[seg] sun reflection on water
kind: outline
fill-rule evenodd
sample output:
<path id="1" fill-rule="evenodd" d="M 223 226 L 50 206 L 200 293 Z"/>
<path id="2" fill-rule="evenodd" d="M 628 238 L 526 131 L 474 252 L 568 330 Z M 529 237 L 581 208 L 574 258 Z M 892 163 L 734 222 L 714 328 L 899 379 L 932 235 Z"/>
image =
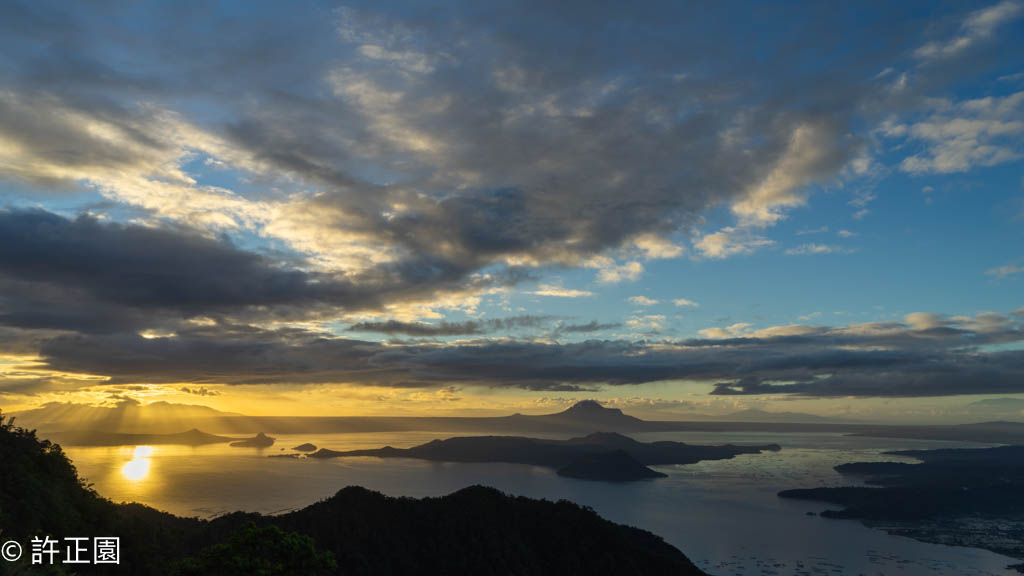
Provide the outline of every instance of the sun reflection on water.
<path id="1" fill-rule="evenodd" d="M 123 466 L 121 471 L 123 476 L 128 480 L 137 481 L 145 479 L 149 474 L 151 462 L 149 458 L 154 452 L 153 448 L 149 446 L 137 446 L 134 451 L 132 459 Z"/>

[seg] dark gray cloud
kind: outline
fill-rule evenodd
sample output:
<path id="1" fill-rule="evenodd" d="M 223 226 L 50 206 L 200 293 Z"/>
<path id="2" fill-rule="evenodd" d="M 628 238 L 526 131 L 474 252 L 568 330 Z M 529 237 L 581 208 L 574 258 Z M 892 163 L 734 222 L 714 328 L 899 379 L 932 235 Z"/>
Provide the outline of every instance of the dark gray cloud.
<path id="1" fill-rule="evenodd" d="M 352 278 L 299 270 L 186 229 L 166 229 L 102 222 L 86 215 L 73 220 L 40 210 L 0 210 L 0 324 L 9 326 L 109 333 L 155 327 L 198 316 L 249 315 L 256 317 L 298 317 L 326 308 L 342 310 L 373 309 L 392 298 L 427 298 L 435 291 L 465 286 L 458 272 L 427 262 L 404 262 Z M 479 287 L 518 280 L 514 272 L 490 278 Z"/>
<path id="2" fill-rule="evenodd" d="M 526 315 L 503 318 L 453 322 L 443 321 L 433 324 L 392 320 L 369 322 L 360 322 L 349 327 L 349 331 L 356 331 L 389 334 L 400 334 L 416 337 L 435 337 L 469 335 L 482 335 L 528 329 L 535 331 L 551 328 L 551 334 L 556 337 L 565 334 L 582 334 L 614 329 L 620 327 L 621 323 L 600 323 L 595 320 L 582 324 L 559 322 L 552 327 L 552 323 L 558 318 L 554 316 L 544 316 Z"/>
<path id="3" fill-rule="evenodd" d="M 550 323 L 554 317 L 548 316 L 525 315 L 503 318 L 475 320 L 471 320 L 463 322 L 454 322 L 442 321 L 436 324 L 391 320 L 376 322 L 360 322 L 349 327 L 348 331 L 356 331 L 389 334 L 401 334 L 417 337 L 429 337 L 488 334 L 501 331 L 507 331 L 521 329 L 534 329 L 541 328 Z"/>
<path id="4" fill-rule="evenodd" d="M 220 395 L 220 392 L 204 387 L 179 387 L 178 390 L 185 393 L 190 394 L 201 396 L 215 396 Z"/>
<path id="5" fill-rule="evenodd" d="M 271 331 L 242 326 L 213 326 L 186 330 L 174 337 L 147 339 L 132 335 L 61 336 L 45 342 L 40 351 L 50 369 L 107 375 L 116 383 L 149 382 L 191 382 L 204 384 L 309 383 L 343 382 L 401 387 L 444 386 L 455 384 L 540 390 L 581 390 L 671 380 L 691 380 L 713 384 L 715 395 L 784 394 L 820 397 L 900 397 L 972 394 L 1024 393 L 1024 350 L 984 350 L 988 345 L 1024 341 L 1024 330 L 1006 316 L 988 314 L 983 321 L 959 319 L 942 329 L 899 323 L 856 325 L 840 328 L 802 328 L 797 335 L 760 334 L 744 338 L 691 340 L 655 343 L 596 340 L 564 344 L 506 340 L 481 340 L 455 345 L 384 344 L 331 337 L 298 329 Z"/>
<path id="6" fill-rule="evenodd" d="M 556 334 L 564 333 L 569 334 L 589 333 L 615 329 L 621 327 L 621 323 L 600 323 L 595 320 L 582 324 L 560 324 L 556 330 Z"/>
<path id="7" fill-rule="evenodd" d="M 447 346 L 385 345 L 295 329 L 267 330 L 229 319 L 233 315 L 251 319 L 333 306 L 373 306 L 380 295 L 362 286 L 388 290 L 388 283 L 356 285 L 331 276 L 282 267 L 269 259 L 193 232 L 104 223 L 87 216 L 72 220 L 39 210 L 0 212 L 0 318 L 6 351 L 39 352 L 47 369 L 108 376 L 111 384 L 165 383 L 226 384 L 348 382 L 402 387 L 464 384 L 542 390 L 568 390 L 683 379 L 713 383 L 715 394 L 795 394 L 811 396 L 915 396 L 1024 392 L 1024 351 L 987 348 L 1024 342 L 1019 314 L 980 314 L 972 318 L 911 314 L 904 321 L 839 327 L 785 327 L 731 337 L 652 343 L 597 340 L 566 344 L 499 340 Z M 395 321 L 357 324 L 352 329 L 418 336 L 478 335 L 522 329 L 545 329 L 556 335 L 594 332 L 611 328 L 613 324 L 568 324 L 551 317 L 525 316 L 425 326 Z M 68 386 L 33 374 L 4 381 L 3 394 L 57 389 Z M 138 330 L 163 326 L 167 337 L 143 338 Z M 212 318 L 202 326 L 184 321 L 197 316 Z"/>

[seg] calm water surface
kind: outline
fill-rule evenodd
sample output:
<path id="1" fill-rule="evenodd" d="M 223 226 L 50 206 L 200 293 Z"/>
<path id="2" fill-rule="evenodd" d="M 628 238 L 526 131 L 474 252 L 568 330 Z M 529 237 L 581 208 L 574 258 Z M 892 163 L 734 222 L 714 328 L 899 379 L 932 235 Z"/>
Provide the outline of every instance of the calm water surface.
<path id="1" fill-rule="evenodd" d="M 849 461 L 898 460 L 881 454 L 885 450 L 972 446 L 966 443 L 845 437 L 837 434 L 781 434 L 701 432 L 642 434 L 634 436 L 643 441 L 666 439 L 696 443 L 779 443 L 783 451 L 690 465 L 655 467 L 669 478 L 616 485 L 558 477 L 552 470 L 524 465 L 435 463 L 408 459 L 351 458 L 326 460 L 267 458 L 306 441 L 336 450 L 391 446 L 406 447 L 449 435 L 437 432 L 380 434 L 280 435 L 274 447 L 262 450 L 226 446 L 70 447 L 66 450 L 80 471 L 100 493 L 116 501 L 138 501 L 179 515 L 209 517 L 236 510 L 276 513 L 301 508 L 348 485 L 359 485 L 394 496 L 439 496 L 473 484 L 490 485 L 512 494 L 551 499 L 567 499 L 590 506 L 607 519 L 647 529 L 665 538 L 711 574 L 906 575 L 964 574 L 1014 574 L 1004 568 L 1017 560 L 976 549 L 925 544 L 864 527 L 856 521 L 831 520 L 805 514 L 824 510 L 827 504 L 778 499 L 776 493 L 783 489 L 848 484 L 831 467 Z"/>

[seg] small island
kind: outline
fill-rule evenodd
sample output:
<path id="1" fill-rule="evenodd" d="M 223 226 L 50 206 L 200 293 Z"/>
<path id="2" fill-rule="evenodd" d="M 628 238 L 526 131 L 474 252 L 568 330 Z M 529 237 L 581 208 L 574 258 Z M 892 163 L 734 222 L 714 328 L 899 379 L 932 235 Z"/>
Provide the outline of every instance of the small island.
<path id="1" fill-rule="evenodd" d="M 247 447 L 266 448 L 272 446 L 276 440 L 275 438 L 266 436 L 262 431 L 254 437 L 230 443 L 230 446 L 235 447 Z"/>
<path id="2" fill-rule="evenodd" d="M 554 468 L 559 475 L 581 479 L 620 482 L 656 478 L 666 476 L 647 467 L 653 465 L 692 464 L 703 460 L 728 459 L 738 455 L 781 450 L 777 444 L 750 446 L 727 445 L 705 446 L 668 441 L 644 443 L 620 434 L 601 432 L 567 440 L 554 440 L 512 436 L 493 436 L 459 437 L 433 441 L 407 449 L 400 449 L 387 446 L 377 449 L 342 451 L 321 449 L 310 455 L 314 458 L 369 456 L 385 458 L 412 458 L 436 461 L 483 463 L 488 462 L 518 463 Z"/>
<path id="3" fill-rule="evenodd" d="M 317 450 L 317 446 L 311 443 L 305 443 L 298 446 L 292 448 L 292 450 L 300 452 L 313 452 Z"/>

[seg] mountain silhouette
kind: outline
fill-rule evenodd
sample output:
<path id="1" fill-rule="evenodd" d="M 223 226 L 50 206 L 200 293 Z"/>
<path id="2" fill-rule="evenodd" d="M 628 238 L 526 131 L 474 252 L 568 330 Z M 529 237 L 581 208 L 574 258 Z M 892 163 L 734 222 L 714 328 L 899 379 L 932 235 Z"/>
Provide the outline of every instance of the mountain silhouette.
<path id="1" fill-rule="evenodd" d="M 593 400 L 584 400 L 577 403 L 563 411 L 547 417 L 553 418 L 600 423 L 626 423 L 633 424 L 643 422 L 638 418 L 624 414 L 620 409 L 605 407 L 598 402 Z"/>
<path id="2" fill-rule="evenodd" d="M 516 414 L 507 417 L 492 419 L 497 423 L 504 422 L 508 427 L 522 429 L 554 432 L 559 431 L 591 432 L 605 430 L 629 432 L 644 429 L 647 423 L 638 418 L 624 414 L 619 408 L 608 408 L 593 400 L 583 400 L 565 410 L 557 413 L 541 415 L 528 415 Z"/>

